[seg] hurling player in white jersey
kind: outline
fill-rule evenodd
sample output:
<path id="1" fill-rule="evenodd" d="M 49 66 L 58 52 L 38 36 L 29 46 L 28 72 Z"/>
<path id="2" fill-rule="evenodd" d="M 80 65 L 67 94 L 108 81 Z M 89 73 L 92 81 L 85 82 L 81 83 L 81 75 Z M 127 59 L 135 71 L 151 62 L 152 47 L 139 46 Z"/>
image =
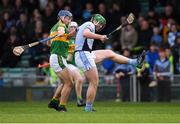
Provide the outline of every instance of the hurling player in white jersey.
<path id="1" fill-rule="evenodd" d="M 79 68 L 83 70 L 86 77 L 89 82 L 89 85 L 87 90 L 86 99 L 86 103 L 85 110 L 86 112 L 90 112 L 94 111 L 93 107 L 93 103 L 96 95 L 97 89 L 99 82 L 99 77 L 96 65 L 96 63 L 100 62 L 103 60 L 108 58 L 118 63 L 123 64 L 131 64 L 135 66 L 141 67 L 144 61 L 145 56 L 145 52 L 144 52 L 136 59 L 130 59 L 121 55 L 117 54 L 111 50 L 98 50 L 92 51 L 92 47 L 93 45 L 94 39 L 97 39 L 103 42 L 104 42 L 109 38 L 105 35 L 96 34 L 95 31 L 97 31 L 97 32 L 104 28 L 105 24 L 106 26 L 106 21 L 104 17 L 103 16 L 99 14 L 95 14 L 91 19 L 91 21 L 86 22 L 79 27 L 76 35 L 75 44 L 75 62 L 78 67 Z"/>

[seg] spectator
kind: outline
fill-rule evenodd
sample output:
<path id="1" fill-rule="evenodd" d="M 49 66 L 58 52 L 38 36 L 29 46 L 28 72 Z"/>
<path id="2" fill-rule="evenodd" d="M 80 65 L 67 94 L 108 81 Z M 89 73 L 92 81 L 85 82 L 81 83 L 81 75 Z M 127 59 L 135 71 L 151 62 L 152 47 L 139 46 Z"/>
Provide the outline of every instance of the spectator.
<path id="1" fill-rule="evenodd" d="M 108 59 L 104 59 L 106 60 L 103 60 L 102 65 L 106 72 L 105 73 L 105 78 L 104 76 L 105 84 L 107 84 L 108 85 L 113 83 L 112 71 L 114 68 L 115 64 L 112 60 Z"/>
<path id="2" fill-rule="evenodd" d="M 3 53 L 1 60 L 2 60 L 2 62 L 0 66 L 1 67 L 16 67 L 16 66 L 20 59 L 20 57 L 14 55 L 12 51 L 12 48 L 15 46 L 21 45 L 21 43 L 20 43 L 18 38 L 15 32 L 11 32 L 11 33 L 7 41 L 4 45 L 3 47 L 3 51 L 4 55 Z"/>
<path id="3" fill-rule="evenodd" d="M 166 5 L 164 9 L 164 13 L 162 14 L 162 18 L 166 20 L 168 20 L 170 18 L 174 18 L 173 9 L 173 7 L 169 4 L 167 5 Z"/>
<path id="4" fill-rule="evenodd" d="M 121 8 L 117 2 L 113 2 L 115 3 L 112 3 L 112 7 L 111 7 L 112 9 L 108 12 L 111 12 L 107 14 L 109 15 L 105 18 L 109 18 L 107 21 L 107 26 L 105 28 L 106 32 L 103 34 L 106 34 L 110 32 L 119 26 L 122 22 L 121 21 L 122 16 L 123 18 L 123 14 Z M 119 36 L 120 38 L 119 33 L 117 33 L 113 35 L 114 36 L 109 39 L 111 39 L 112 47 L 113 45 L 113 50 L 116 51 L 120 52 L 121 49 L 119 49 L 120 47 Z"/>
<path id="5" fill-rule="evenodd" d="M 29 32 L 28 19 L 27 15 L 25 13 L 21 13 L 19 17 L 19 19 L 16 23 L 16 26 L 18 30 L 18 32 L 17 32 L 19 36 L 20 36 L 23 41 L 27 40 L 28 38 L 29 40 L 28 36 Z"/>
<path id="6" fill-rule="evenodd" d="M 140 101 L 144 101 L 142 102 L 146 101 L 150 101 L 151 99 L 150 93 L 150 89 L 149 84 L 150 84 L 149 69 L 149 64 L 147 63 L 145 63 L 142 68 L 143 69 L 137 69 L 137 73 L 138 71 L 137 76 L 138 81 L 139 79 L 140 85 L 140 94 L 141 98 L 140 96 Z"/>
<path id="7" fill-rule="evenodd" d="M 82 14 L 83 21 L 89 21 L 91 17 L 94 12 L 94 9 L 92 3 L 88 2 L 87 4 L 86 2 L 85 9 Z"/>
<path id="8" fill-rule="evenodd" d="M 44 44 L 43 46 L 42 44 L 35 47 L 32 47 L 30 50 L 30 52 L 32 56 L 31 61 L 30 59 L 31 66 L 36 67 L 38 66 L 36 65 L 38 65 L 42 55 L 43 51 Z M 33 32 L 34 33 L 30 35 L 33 35 L 31 36 L 33 39 L 32 41 L 40 40 L 43 36 L 43 31 L 42 20 L 41 22 L 40 20 L 35 23 L 35 28 Z"/>
<path id="9" fill-rule="evenodd" d="M 57 10 L 56 14 L 59 10 L 60 10 L 64 8 L 64 0 L 56 0 L 56 4 L 54 5 L 56 5 L 55 10 Z"/>
<path id="10" fill-rule="evenodd" d="M 64 7 L 65 10 L 72 11 L 71 8 L 72 7 L 68 4 L 67 3 Z"/>
<path id="11" fill-rule="evenodd" d="M 167 58 L 168 59 L 170 63 L 172 68 L 172 72 L 174 73 L 174 58 L 172 54 L 171 49 L 169 46 L 166 46 L 165 50 Z"/>
<path id="12" fill-rule="evenodd" d="M 120 37 L 121 47 L 122 49 L 129 48 L 127 49 L 132 50 L 132 48 L 136 45 L 137 41 L 138 38 L 137 33 L 133 26 L 131 25 L 127 25 L 126 27 L 122 29 Z"/>
<path id="13" fill-rule="evenodd" d="M 3 12 L 8 11 L 10 11 L 11 14 L 12 10 L 12 7 L 10 3 L 10 0 L 2 0 L 0 1 L 2 4 L 0 6 L 0 15 L 3 15 Z"/>
<path id="14" fill-rule="evenodd" d="M 143 15 L 139 15 L 138 20 L 138 26 L 141 26 L 140 25 L 144 20 L 145 22 L 145 17 Z M 139 28 L 141 27 L 137 27 Z"/>
<path id="15" fill-rule="evenodd" d="M 160 35 L 160 31 L 159 26 L 158 28 L 157 26 L 153 28 L 153 35 L 151 39 L 151 42 L 157 43 L 156 44 L 159 48 L 161 44 L 162 46 L 163 41 L 162 40 L 162 36 Z"/>
<path id="16" fill-rule="evenodd" d="M 159 25 L 159 19 L 157 13 L 153 10 L 155 9 L 150 9 L 152 10 L 149 10 L 147 14 L 148 14 L 147 19 L 150 26 L 152 28 L 157 25 Z"/>
<path id="17" fill-rule="evenodd" d="M 161 18 L 161 22 L 163 25 L 163 39 L 165 42 L 169 40 L 167 40 L 168 38 L 166 37 L 169 37 L 165 35 L 167 35 L 169 30 L 172 23 L 175 23 L 174 18 L 173 9 L 171 5 L 166 5 L 165 10 L 164 8 L 164 13 L 163 13 Z"/>
<path id="18" fill-rule="evenodd" d="M 156 91 L 157 82 L 153 79 L 153 75 L 154 65 L 156 61 L 157 60 L 159 59 L 158 50 L 158 49 L 157 45 L 153 42 L 151 42 L 150 47 L 148 52 L 147 50 L 146 61 L 147 63 L 145 64 L 148 64 L 149 68 L 148 66 L 149 72 L 149 74 L 150 78 L 149 76 L 150 81 L 149 85 L 150 89 L 150 97 L 151 101 L 155 101 L 156 99 L 157 89 Z"/>
<path id="19" fill-rule="evenodd" d="M 38 9 L 35 9 L 33 13 L 33 17 L 30 22 L 30 28 L 31 26 L 30 30 L 30 34 L 29 35 L 31 39 L 31 41 L 35 39 L 34 38 L 33 35 L 37 33 L 35 33 L 35 27 L 37 30 L 37 27 L 39 27 L 43 28 L 41 26 L 43 25 L 41 24 L 38 26 L 37 22 L 40 23 L 41 23 L 42 20 L 42 17 Z"/>
<path id="20" fill-rule="evenodd" d="M 178 0 L 172 0 L 170 1 L 173 6 L 174 12 L 173 12 L 175 16 L 174 17 L 176 18 L 173 18 L 177 21 L 175 22 L 180 22 L 180 1 Z"/>
<path id="21" fill-rule="evenodd" d="M 148 65 L 149 73 L 150 78 L 149 76 L 150 83 L 149 84 L 150 90 L 149 88 L 150 92 L 150 99 L 153 101 L 157 100 L 156 99 L 156 93 L 157 95 L 156 90 L 157 82 L 154 80 L 152 76 L 153 76 L 154 65 L 157 59 L 158 60 L 159 58 L 157 46 L 154 42 L 151 42 L 150 46 L 149 51 L 147 51 L 146 59 L 145 62 L 146 60 L 146 65 Z"/>
<path id="22" fill-rule="evenodd" d="M 110 20 L 111 24 L 111 28 L 110 26 L 111 30 L 112 30 L 119 26 L 120 25 L 120 21 L 121 17 L 125 15 L 125 13 L 124 15 L 119 5 L 117 4 L 119 3 L 113 3 L 112 6 L 111 16 Z"/>
<path id="23" fill-rule="evenodd" d="M 43 20 L 44 25 L 47 25 L 44 27 L 46 32 L 50 31 L 50 30 L 53 25 L 54 23 L 55 25 L 56 19 L 57 19 L 55 14 L 53 13 L 54 11 L 54 7 L 52 3 L 48 3 L 45 8 L 42 20 Z"/>
<path id="24" fill-rule="evenodd" d="M 180 31 L 179 33 L 175 24 L 172 24 L 170 28 L 170 31 L 168 35 L 168 42 L 171 47 L 173 47 L 175 43 L 175 38 L 178 36 L 180 36 Z"/>
<path id="25" fill-rule="evenodd" d="M 175 44 L 172 48 L 172 52 L 174 59 L 174 70 L 175 74 L 180 74 L 180 36 L 178 36 L 177 38 L 176 36 Z"/>
<path id="26" fill-rule="evenodd" d="M 140 30 L 138 32 L 138 40 L 139 44 L 138 42 L 139 45 L 145 47 L 143 46 L 148 47 L 150 44 L 151 38 L 153 34 L 152 29 L 151 29 L 147 20 L 142 20 L 140 23 Z"/>
<path id="27" fill-rule="evenodd" d="M 38 0 L 39 2 L 39 4 L 40 10 L 44 10 L 46 8 L 47 4 L 48 4 L 52 1 L 48 0 Z M 32 2 L 32 0 L 31 0 L 31 4 Z M 33 2 L 34 4 L 34 1 Z M 37 8 L 37 7 L 36 6 L 36 8 Z"/>
<path id="28" fill-rule="evenodd" d="M 159 55 L 160 57 L 156 62 L 154 66 L 154 73 L 155 79 L 156 79 L 158 83 L 158 88 L 157 86 L 158 92 L 158 101 L 163 102 L 170 102 L 171 98 L 171 83 L 170 79 L 172 75 L 172 67 L 169 61 L 166 56 L 165 50 L 164 48 L 160 48 L 159 51 Z"/>
<path id="29" fill-rule="evenodd" d="M 15 0 L 15 4 L 13 12 L 13 17 L 14 15 L 15 20 L 18 20 L 21 13 L 27 13 L 27 10 L 24 8 L 22 0 Z"/>
<path id="30" fill-rule="evenodd" d="M 31 16 L 33 11 L 37 8 L 39 8 L 39 1 L 37 0 L 28 0 L 26 3 L 26 5 L 28 16 Z M 45 2 L 44 1 L 44 3 L 45 3 Z"/>
<path id="31" fill-rule="evenodd" d="M 42 20 L 41 22 L 40 20 L 36 22 L 35 25 L 35 30 L 34 28 L 35 36 L 33 36 L 37 39 L 41 38 L 43 33 L 43 25 Z"/>
<path id="32" fill-rule="evenodd" d="M 9 33 L 10 28 L 14 25 L 15 22 L 11 17 L 10 13 L 7 11 L 6 10 L 3 14 L 3 26 L 4 24 L 3 31 L 5 33 Z"/>
<path id="33" fill-rule="evenodd" d="M 102 17 L 106 17 L 107 16 L 107 12 L 105 3 L 99 3 L 98 8 L 98 13 L 102 15 L 104 16 Z"/>
<path id="34" fill-rule="evenodd" d="M 161 25 L 162 31 L 162 35 L 164 43 L 167 43 L 168 41 L 168 34 L 170 30 L 171 25 L 175 23 L 174 19 L 170 18 L 167 20 L 161 19 Z"/>
<path id="35" fill-rule="evenodd" d="M 35 9 L 33 12 L 33 18 L 31 19 L 34 19 L 30 21 L 34 22 L 38 21 L 42 19 L 41 14 L 39 10 L 40 9 Z"/>
<path id="36" fill-rule="evenodd" d="M 107 34 L 109 29 L 110 24 L 111 26 L 110 22 L 111 24 L 110 19 L 111 17 L 109 12 L 107 10 L 105 3 L 100 3 L 98 6 L 98 13 L 102 15 L 104 15 L 102 16 L 106 18 L 106 27 L 102 30 L 104 31 L 99 33 L 103 34 Z M 105 31 L 106 31 L 106 32 L 105 33 Z"/>
<path id="37" fill-rule="evenodd" d="M 153 70 L 154 66 L 154 65 L 156 61 L 159 57 L 157 50 L 157 47 L 155 43 L 153 41 L 150 45 L 150 48 L 148 52 L 147 50 L 146 61 L 149 65 L 150 67 L 149 66 L 149 71 L 152 76 L 153 73 L 154 68 Z"/>
<path id="38" fill-rule="evenodd" d="M 113 83 L 113 77 L 112 76 L 113 70 L 115 66 L 114 60 L 113 62 L 111 59 L 106 59 L 102 61 L 102 65 L 105 70 L 105 74 L 104 81 L 105 79 L 105 84 L 109 84 L 108 85 Z M 108 45 L 107 44 L 106 49 L 112 49 L 112 46 Z"/>
<path id="39" fill-rule="evenodd" d="M 132 65 L 126 64 L 121 64 L 117 66 L 114 71 L 115 73 L 116 78 L 119 79 L 121 87 L 122 95 L 122 101 L 130 101 L 130 75 L 135 74 L 135 69 Z M 123 51 L 123 55 L 127 57 L 130 57 L 130 50 L 128 49 L 124 49 Z M 119 96 L 118 94 L 119 94 L 117 91 L 117 100 Z M 117 86 L 119 86 L 118 84 Z"/>

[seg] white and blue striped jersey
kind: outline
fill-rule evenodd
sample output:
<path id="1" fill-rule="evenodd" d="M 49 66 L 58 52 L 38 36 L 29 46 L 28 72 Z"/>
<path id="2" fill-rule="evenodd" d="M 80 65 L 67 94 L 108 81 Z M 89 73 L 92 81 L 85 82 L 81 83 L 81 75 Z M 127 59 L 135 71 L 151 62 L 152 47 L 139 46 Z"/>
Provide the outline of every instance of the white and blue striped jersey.
<path id="1" fill-rule="evenodd" d="M 176 37 L 179 36 L 180 36 L 180 32 L 169 32 L 168 37 L 168 42 L 171 47 L 174 46 Z"/>
<path id="2" fill-rule="evenodd" d="M 85 29 L 89 29 L 91 32 L 95 33 L 95 26 L 92 22 L 88 21 L 89 22 L 86 22 L 79 27 L 78 28 L 77 35 L 76 33 L 75 46 L 75 50 L 78 51 L 91 51 L 92 49 L 93 44 L 94 40 L 95 39 L 90 39 L 86 38 L 83 36 L 83 32 Z"/>

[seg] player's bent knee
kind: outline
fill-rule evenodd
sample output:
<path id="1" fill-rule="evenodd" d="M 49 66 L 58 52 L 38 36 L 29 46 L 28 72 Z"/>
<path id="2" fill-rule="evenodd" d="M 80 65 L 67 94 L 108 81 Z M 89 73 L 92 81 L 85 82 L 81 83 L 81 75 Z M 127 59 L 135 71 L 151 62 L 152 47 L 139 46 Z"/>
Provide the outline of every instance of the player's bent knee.
<path id="1" fill-rule="evenodd" d="M 98 82 L 91 82 L 90 86 L 91 85 L 94 89 L 97 89 L 99 84 Z"/>
<path id="2" fill-rule="evenodd" d="M 91 81 L 90 80 L 91 85 L 95 86 L 93 87 L 98 87 L 99 83 L 99 78 L 96 79 Z"/>
<path id="3" fill-rule="evenodd" d="M 83 84 L 84 80 L 83 78 L 78 78 L 77 82 L 80 84 Z"/>
<path id="4" fill-rule="evenodd" d="M 95 76 L 94 78 L 89 80 L 89 82 L 92 82 L 94 84 L 98 84 L 99 82 L 99 78 Z"/>
<path id="5" fill-rule="evenodd" d="M 111 58 L 115 56 L 115 53 L 111 50 L 106 50 L 106 55 L 110 56 L 108 57 Z"/>

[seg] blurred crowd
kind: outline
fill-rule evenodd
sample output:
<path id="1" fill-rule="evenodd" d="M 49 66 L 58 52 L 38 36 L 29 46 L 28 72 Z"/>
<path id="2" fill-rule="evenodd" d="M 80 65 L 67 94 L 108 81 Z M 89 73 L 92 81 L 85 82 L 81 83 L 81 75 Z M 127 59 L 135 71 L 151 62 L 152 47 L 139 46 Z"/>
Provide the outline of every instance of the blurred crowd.
<path id="1" fill-rule="evenodd" d="M 155 85 L 153 81 L 156 77 L 160 85 L 162 80 L 167 80 L 167 86 L 170 85 L 170 77 L 161 75 L 165 69 L 167 73 L 170 68 L 161 67 L 161 65 L 171 65 L 172 69 L 172 73 L 179 74 L 180 72 L 180 30 L 180 0 L 107 0 L 0 0 L 0 67 L 22 67 L 24 66 L 18 63 L 22 60 L 22 56 L 18 57 L 12 54 L 12 50 L 14 46 L 23 45 L 48 37 L 49 32 L 51 28 L 57 21 L 57 13 L 62 9 L 70 10 L 73 14 L 73 20 L 78 22 L 79 25 L 86 21 L 90 20 L 91 16 L 96 13 L 102 14 L 106 18 L 107 22 L 106 27 L 99 34 L 107 34 L 110 32 L 122 23 L 130 12 L 134 13 L 136 17 L 136 21 L 132 25 L 128 25 L 118 32 L 105 44 L 96 41 L 92 49 L 103 49 L 101 48 L 111 49 L 128 57 L 132 57 L 140 53 L 143 49 L 147 49 L 146 63 L 142 70 L 137 71 L 130 65 L 117 65 L 110 60 L 106 60 L 101 63 L 106 73 L 105 82 L 108 83 L 114 82 L 114 78 L 111 75 L 115 73 L 116 78 L 120 80 L 124 95 L 122 99 L 125 101 L 129 101 L 129 76 L 137 72 L 138 78 L 141 84 L 142 89 L 141 94 L 146 94 L 141 97 L 147 102 L 150 94 L 148 87 Z M 25 54 L 29 56 L 23 59 L 28 59 L 29 67 L 37 67 L 37 65 L 47 59 L 49 54 L 49 49 L 45 44 L 41 44 L 26 51 Z M 161 92 L 160 93 L 161 96 L 166 96 L 171 93 L 169 91 L 163 94 L 164 90 L 161 86 L 160 88 Z M 142 2 L 148 3 L 148 8 L 145 12 Z M 119 97 L 119 83 L 117 83 L 117 97 Z M 149 75 L 154 75 L 154 78 L 149 78 Z M 169 100 L 168 98 L 164 98 L 165 100 Z"/>
<path id="2" fill-rule="evenodd" d="M 177 50 L 179 46 L 178 39 L 180 36 L 180 32 L 178 32 L 180 19 L 180 2 L 177 0 L 148 0 L 149 5 L 148 12 L 143 14 L 142 7 L 140 1 L 136 0 L 117 0 L 113 1 L 107 0 L 102 0 L 98 1 L 92 0 L 1 0 L 0 3 L 0 67 L 17 67 L 18 63 L 21 59 L 21 57 L 14 56 L 12 53 L 12 49 L 14 46 L 27 44 L 34 41 L 44 38 L 48 37 L 48 33 L 52 26 L 56 23 L 57 19 L 57 14 L 59 10 L 63 9 L 70 10 L 73 14 L 74 20 L 81 24 L 86 21 L 90 20 L 91 16 L 95 13 L 99 13 L 103 15 L 107 20 L 107 24 L 105 29 L 100 32 L 102 34 L 107 34 L 121 24 L 124 20 L 128 13 L 133 12 L 136 16 L 137 21 L 133 25 L 129 25 L 124 28 L 119 32 L 115 34 L 106 45 L 99 42 L 95 42 L 94 49 L 98 49 L 105 48 L 110 45 L 114 51 L 120 51 L 127 48 L 131 51 L 135 52 L 142 48 L 146 48 L 148 49 L 151 43 L 155 43 L 157 47 L 161 46 L 162 44 L 171 47 L 173 56 L 175 62 L 179 62 L 179 56 Z M 30 67 L 35 67 L 41 61 L 37 59 L 42 57 L 40 56 L 48 56 L 49 52 L 49 48 L 46 45 L 42 44 L 29 50 L 28 53 L 30 56 L 29 60 L 30 62 Z M 157 11 L 157 6 L 163 8 L 163 11 Z"/>

